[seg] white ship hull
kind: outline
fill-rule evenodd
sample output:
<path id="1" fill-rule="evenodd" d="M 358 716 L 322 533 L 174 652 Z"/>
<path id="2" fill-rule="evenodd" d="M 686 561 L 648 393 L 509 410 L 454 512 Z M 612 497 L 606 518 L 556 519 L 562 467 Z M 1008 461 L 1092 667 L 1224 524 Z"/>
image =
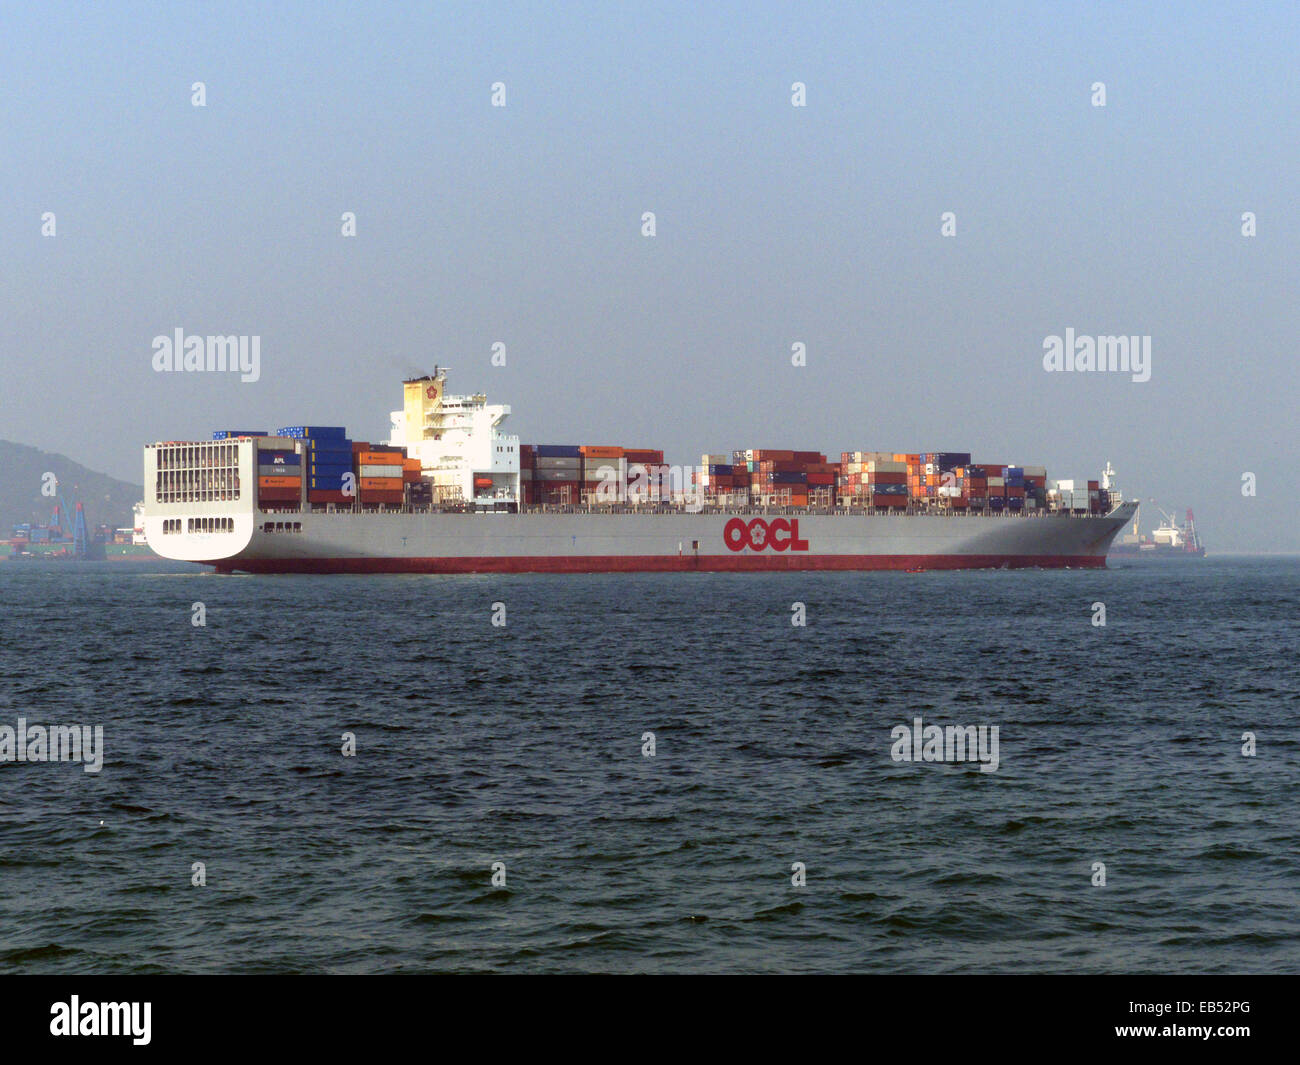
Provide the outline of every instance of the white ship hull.
<path id="1" fill-rule="evenodd" d="M 164 557 L 212 565 L 220 572 L 283 573 L 403 573 L 838 570 L 1055 567 L 1102 567 L 1114 536 L 1131 521 L 1137 504 L 1128 502 L 1105 516 L 1060 513 L 996 514 L 815 513 L 803 511 L 621 513 L 532 511 L 507 513 L 265 511 L 206 505 L 201 510 L 224 517 L 229 530 L 167 532 L 163 527 L 170 514 L 145 514 L 146 534 L 154 550 Z M 184 510 L 191 516 L 202 512 L 191 505 Z"/>

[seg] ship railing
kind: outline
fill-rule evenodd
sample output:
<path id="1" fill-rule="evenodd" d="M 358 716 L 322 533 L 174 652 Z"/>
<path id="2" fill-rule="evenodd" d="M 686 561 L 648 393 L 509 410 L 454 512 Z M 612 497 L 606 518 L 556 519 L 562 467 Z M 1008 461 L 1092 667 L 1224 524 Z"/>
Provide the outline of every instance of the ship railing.
<path id="1" fill-rule="evenodd" d="M 634 504 L 574 504 L 519 504 L 516 512 L 523 515 L 630 514 L 651 517 L 696 514 L 738 516 L 775 516 L 830 515 L 874 517 L 933 517 L 950 518 L 973 517 L 998 518 L 1096 517 L 1091 512 L 1041 508 L 1030 508 L 1021 510 L 963 509 L 917 506 L 893 507 L 844 506 L 802 507 L 790 505 L 730 504 L 719 506 L 707 505 L 694 510 L 682 503 Z M 460 514 L 513 512 L 460 504 L 380 504 L 371 506 L 330 504 L 314 507 L 275 506 L 266 513 L 353 515 L 398 514 Z"/>

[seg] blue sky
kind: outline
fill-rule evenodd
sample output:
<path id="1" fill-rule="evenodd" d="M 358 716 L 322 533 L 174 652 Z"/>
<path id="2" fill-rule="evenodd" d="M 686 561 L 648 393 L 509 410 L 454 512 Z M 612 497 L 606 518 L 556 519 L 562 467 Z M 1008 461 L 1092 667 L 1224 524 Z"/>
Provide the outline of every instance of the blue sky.
<path id="1" fill-rule="evenodd" d="M 206 435 L 211 428 L 343 422 L 359 437 L 382 437 L 404 374 L 450 364 L 452 390 L 482 390 L 515 408 L 510 424 L 525 440 L 662 446 L 679 463 L 733 447 L 974 451 L 981 460 L 1045 464 L 1053 477 L 1093 477 L 1109 458 L 1129 493 L 1194 508 L 1212 549 L 1299 550 L 1295 435 L 1300 146 L 1294 5 L 988 4 L 523 5 L 216 5 L 5 5 L 0 48 L 1 434 L 137 481 L 143 441 Z M 262 337 L 260 381 L 152 371 L 151 339 L 177 329 Z M 1042 339 L 1065 332 L 1152 335 L 1152 380 L 1043 372 Z M 342 212 L 356 212 L 358 236 L 340 237 Z M 940 237 L 941 212 L 956 212 L 957 236 Z M 1241 236 L 1241 212 L 1256 212 L 1258 236 Z M 790 106 L 792 82 L 807 84 L 807 107 Z M 1258 497 L 1241 497 L 1244 471 L 1258 475 Z M 490 107 L 490 86 L 504 81 L 508 106 Z M 493 342 L 507 344 L 507 367 L 489 365 Z M 807 344 L 808 366 L 790 366 L 793 342 Z M 207 107 L 191 107 L 192 82 L 206 83 Z M 657 236 L 641 237 L 642 212 L 656 212 Z M 57 214 L 57 237 L 40 235 L 44 211 Z M 1091 106 L 1092 82 L 1106 83 L 1107 106 Z"/>

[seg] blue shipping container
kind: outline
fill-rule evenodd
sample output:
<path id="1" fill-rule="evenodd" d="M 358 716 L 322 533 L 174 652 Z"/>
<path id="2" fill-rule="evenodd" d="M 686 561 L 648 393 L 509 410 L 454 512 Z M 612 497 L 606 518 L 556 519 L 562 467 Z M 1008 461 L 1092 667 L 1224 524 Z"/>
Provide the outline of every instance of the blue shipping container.
<path id="1" fill-rule="evenodd" d="M 340 443 L 346 440 L 346 428 L 339 426 L 296 426 L 279 428 L 276 435 L 298 439 L 317 439 L 325 441 L 335 441 Z"/>
<path id="2" fill-rule="evenodd" d="M 309 448 L 309 455 L 313 461 L 332 462 L 338 464 L 350 464 L 352 460 L 352 451 L 350 445 L 346 447 L 325 447 L 314 445 Z"/>
<path id="3" fill-rule="evenodd" d="M 578 445 L 535 445 L 534 450 L 535 457 L 561 458 L 567 457 L 574 458 L 580 457 L 581 453 Z"/>
<path id="4" fill-rule="evenodd" d="M 258 465 L 270 465 L 301 466 L 301 455 L 294 452 L 258 450 Z"/>

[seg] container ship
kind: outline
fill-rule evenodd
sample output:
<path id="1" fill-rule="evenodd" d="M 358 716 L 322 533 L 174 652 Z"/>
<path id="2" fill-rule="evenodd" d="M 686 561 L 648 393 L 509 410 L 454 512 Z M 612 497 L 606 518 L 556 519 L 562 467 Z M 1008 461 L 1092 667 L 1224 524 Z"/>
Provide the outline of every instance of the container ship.
<path id="1" fill-rule="evenodd" d="M 217 430 L 210 439 L 150 443 L 144 447 L 144 539 L 161 557 L 210 565 L 219 573 L 422 573 L 942 569 L 1103 566 L 1113 538 L 1132 520 L 1138 506 L 1092 481 L 1048 481 L 1044 467 L 976 462 L 964 452 L 842 452 L 836 462 L 817 452 L 755 448 L 703 455 L 698 467 L 665 466 L 663 450 L 606 445 L 525 444 L 502 428 L 511 408 L 487 402 L 486 394 L 447 395 L 445 367 L 403 382 L 402 409 L 392 412 L 387 443 L 352 440 L 343 427 L 296 425 L 276 430 Z"/>

